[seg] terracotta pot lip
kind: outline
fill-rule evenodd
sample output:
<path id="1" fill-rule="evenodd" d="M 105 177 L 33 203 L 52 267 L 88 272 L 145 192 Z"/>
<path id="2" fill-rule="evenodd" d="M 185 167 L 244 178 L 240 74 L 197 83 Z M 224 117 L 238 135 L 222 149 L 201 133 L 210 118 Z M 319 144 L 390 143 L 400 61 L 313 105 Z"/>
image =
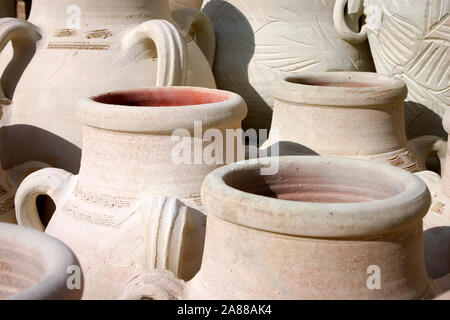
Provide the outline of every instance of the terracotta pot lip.
<path id="1" fill-rule="evenodd" d="M 401 80 L 390 76 L 369 72 L 320 72 L 322 73 L 307 74 L 292 77 L 292 76 L 285 77 L 275 83 L 273 89 L 273 94 L 276 99 L 290 103 L 295 103 L 308 105 L 331 106 L 348 106 L 373 107 L 402 102 L 406 99 L 408 91 L 406 84 Z"/>
<path id="2" fill-rule="evenodd" d="M 421 179 L 406 171 L 392 166 L 361 160 L 332 157 L 302 156 L 284 156 L 277 158 L 262 158 L 257 160 L 239 162 L 215 170 L 206 177 L 202 187 L 202 197 L 209 215 L 214 215 L 229 222 L 251 228 L 283 234 L 316 238 L 351 238 L 375 235 L 396 230 L 424 217 L 431 203 L 431 196 L 426 186 Z M 228 185 L 224 179 L 229 175 L 238 175 L 245 180 L 245 171 L 259 170 L 277 160 L 283 166 L 308 164 L 320 168 L 329 165 L 345 168 L 349 166 L 355 170 L 363 170 L 374 173 L 383 172 L 384 176 L 392 177 L 392 182 L 400 184 L 405 188 L 394 196 L 379 200 L 353 203 L 318 203 L 283 200 L 257 195 L 236 189 Z M 234 204 L 239 207 L 238 211 L 233 208 Z"/>
<path id="3" fill-rule="evenodd" d="M 78 107 L 78 113 L 81 120 L 85 125 L 107 130 L 140 133 L 153 133 L 164 134 L 171 133 L 177 129 L 182 129 L 193 130 L 195 121 L 201 121 L 203 129 L 208 128 L 219 128 L 231 123 L 239 123 L 247 116 L 247 106 L 242 97 L 234 93 L 226 91 L 214 89 L 187 86 L 185 87 L 163 87 L 141 88 L 112 91 L 108 93 L 80 100 Z M 222 101 L 208 103 L 191 105 L 157 106 L 134 106 L 99 102 L 94 100 L 102 96 L 109 94 L 129 94 L 135 92 L 157 92 L 184 92 L 189 91 L 200 94 L 228 96 Z"/>
<path id="4" fill-rule="evenodd" d="M 24 300 L 61 299 L 68 298 L 81 299 L 82 290 L 75 290 L 71 291 L 67 288 L 68 266 L 80 266 L 78 260 L 69 248 L 60 241 L 50 236 L 35 230 L 15 225 L 0 223 L 0 248 L 5 239 L 12 239 L 18 243 L 21 248 L 25 248 L 41 259 L 44 270 L 44 272 L 40 280 L 33 285 L 22 291 L 16 294 L 6 297 L 7 300 Z"/>

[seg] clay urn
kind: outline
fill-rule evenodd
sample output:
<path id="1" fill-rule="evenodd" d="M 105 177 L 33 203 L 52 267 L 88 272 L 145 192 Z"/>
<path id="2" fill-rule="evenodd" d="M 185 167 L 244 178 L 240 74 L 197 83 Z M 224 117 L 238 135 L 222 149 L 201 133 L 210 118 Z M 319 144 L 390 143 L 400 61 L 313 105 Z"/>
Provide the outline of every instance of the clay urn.
<path id="1" fill-rule="evenodd" d="M 263 148 L 277 144 L 281 155 L 292 155 L 299 154 L 350 157 L 390 164 L 414 172 L 426 170 L 427 159 L 433 155 L 439 156 L 443 166 L 446 144 L 441 137 L 433 136 L 424 136 L 408 141 L 405 133 L 403 101 L 407 95 L 407 85 L 400 79 L 375 73 L 355 72 L 326 72 L 294 77 L 289 77 L 276 81 L 273 85 L 273 93 L 275 97 L 275 104 L 270 135 Z"/>
<path id="2" fill-rule="evenodd" d="M 122 293 L 122 299 L 156 298 L 165 299 L 213 299 L 224 300 L 247 299 L 422 299 L 434 297 L 440 289 L 429 280 L 426 271 L 423 250 L 422 219 L 429 208 L 431 197 L 426 185 L 416 175 L 392 166 L 347 158 L 287 156 L 235 163 L 216 170 L 207 176 L 202 186 L 202 195 L 208 215 L 204 254 L 201 269 L 190 282 L 179 281 L 169 272 L 149 272 L 136 275 L 127 285 Z M 268 168 L 279 168 L 278 173 L 266 175 Z"/>
<path id="3" fill-rule="evenodd" d="M 210 162 L 198 157 L 211 152 L 211 145 L 215 145 L 207 133 L 212 131 L 219 134 L 229 130 L 240 132 L 241 121 L 246 116 L 246 106 L 242 98 L 234 93 L 211 89 L 187 87 L 167 87 L 118 91 L 100 95 L 80 101 L 79 110 L 83 127 L 83 150 L 80 173 L 75 175 L 60 169 L 45 169 L 28 176 L 20 186 L 15 199 L 19 224 L 41 230 L 65 242 L 77 255 L 85 272 L 86 282 L 83 299 L 115 299 L 123 286 L 138 270 L 159 269 L 168 269 L 181 278 L 189 281 L 197 272 L 201 263 L 205 229 L 205 219 L 200 194 L 202 182 L 207 174 L 224 164 L 220 161 Z M 43 225 L 36 210 L 35 198 L 42 194 L 50 196 L 56 204 L 56 210 L 47 227 Z M 223 158 L 228 158 L 226 147 L 222 144 Z"/>

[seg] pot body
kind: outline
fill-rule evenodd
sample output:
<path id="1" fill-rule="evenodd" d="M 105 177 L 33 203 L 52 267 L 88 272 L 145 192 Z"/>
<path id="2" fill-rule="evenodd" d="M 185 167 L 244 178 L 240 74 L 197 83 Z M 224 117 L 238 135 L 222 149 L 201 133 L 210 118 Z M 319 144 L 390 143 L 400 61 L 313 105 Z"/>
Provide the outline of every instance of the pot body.
<path id="1" fill-rule="evenodd" d="M 271 85 L 278 76 L 296 75 L 310 72 L 341 71 L 374 71 L 368 43 L 352 45 L 340 38 L 333 25 L 333 9 L 335 1 L 283 0 L 276 2 L 269 0 L 212 0 L 204 2 L 202 11 L 207 14 L 213 23 L 216 33 L 217 43 L 215 64 L 213 69 L 218 87 L 235 92 L 243 96 L 249 107 L 249 114 L 244 123 L 245 128 L 269 128 L 274 100 L 271 91 Z"/>
<path id="2" fill-rule="evenodd" d="M 173 297 L 181 299 L 212 299 L 225 300 L 248 299 L 264 300 L 279 299 L 411 299 L 430 298 L 438 293 L 426 274 L 422 238 L 422 219 L 429 207 L 431 198 L 425 184 L 413 174 L 395 167 L 351 159 L 322 157 L 292 157 L 264 158 L 254 161 L 239 162 L 216 170 L 207 176 L 202 187 L 202 196 L 208 215 L 204 254 L 201 269 L 192 280 L 186 283 L 153 273 L 140 275 L 130 282 L 122 296 L 135 298 L 139 294 L 149 297 Z M 277 174 L 267 175 L 263 172 L 269 166 L 279 166 Z"/>
<path id="3" fill-rule="evenodd" d="M 173 153 L 181 144 L 191 150 L 199 148 L 202 153 L 211 143 L 198 136 L 187 137 L 165 130 L 172 125 L 177 128 L 178 124 L 171 124 L 167 119 L 184 121 L 180 129 L 191 130 L 194 120 L 202 122 L 204 127 L 200 134 L 211 128 L 208 121 L 220 119 L 214 129 L 224 133 L 226 129 L 239 129 L 246 110 L 243 100 L 230 93 L 235 99 L 228 106 L 222 103 L 176 107 L 133 107 L 128 104 L 117 106 L 87 100 L 80 105 L 84 123 L 82 164 L 78 177 L 57 169 L 41 170 L 25 179 L 15 197 L 19 224 L 43 230 L 44 226 L 36 218 L 36 212 L 30 211 L 27 205 L 36 195 L 35 189 L 51 196 L 57 208 L 45 232 L 67 243 L 78 256 L 86 276 L 83 299 L 116 299 L 122 287 L 137 272 L 154 268 L 168 269 L 181 278 L 188 280 L 194 276 L 201 264 L 206 218 L 202 212 L 200 190 L 203 178 L 222 163 L 194 163 L 189 155 L 189 162 L 175 163 Z M 181 91 L 193 97 L 198 93 L 211 92 L 193 88 L 168 88 L 163 91 L 151 89 L 158 97 L 162 95 L 171 100 Z M 133 126 L 146 126 L 140 130 L 114 127 L 117 123 Z M 165 126 L 164 131 L 155 131 L 159 123 Z M 134 116 L 133 112 L 139 112 L 139 117 Z M 53 181 L 47 189 L 48 181 Z"/>
<path id="4" fill-rule="evenodd" d="M 404 124 L 403 101 L 408 90 L 403 82 L 394 78 L 371 73 L 335 72 L 337 73 L 319 73 L 301 77 L 291 77 L 277 82 L 274 89 L 275 105 L 270 136 L 263 148 L 277 144 L 282 155 L 297 154 L 354 157 L 390 164 L 414 172 L 426 170 L 425 164 L 427 157 L 434 152 L 438 144 L 442 148 L 440 137 L 426 136 L 407 142 Z"/>
<path id="5" fill-rule="evenodd" d="M 169 0 L 170 9 L 173 10 L 174 10 L 182 8 L 193 8 L 200 9 L 202 5 L 203 1 L 204 0 Z"/>
<path id="6" fill-rule="evenodd" d="M 433 134 L 447 137 L 442 125 L 442 118 L 450 102 L 449 97 L 449 72 L 450 68 L 449 45 L 450 39 L 449 24 L 450 1 L 443 0 L 393 1 L 387 0 L 364 0 L 368 36 L 377 72 L 395 76 L 405 81 L 409 89 L 409 95 L 405 104 L 407 136 L 414 137 L 426 134 Z"/>
<path id="7" fill-rule="evenodd" d="M 189 35 L 170 24 L 168 0 L 145 0 L 141 1 L 123 0 L 80 1 L 74 6 L 70 0 L 35 0 L 33 6 L 28 25 L 21 24 L 9 35 L 18 50 L 9 45 L 2 54 L 1 64 L 5 69 L 2 80 L 4 94 L 1 136 L 2 162 L 9 167 L 31 160 L 38 160 L 77 173 L 80 163 L 82 135 L 81 125 L 75 116 L 76 103 L 83 97 L 118 89 L 170 85 L 191 85 L 203 87 L 215 87 L 215 82 L 207 60 Z M 17 31 L 28 27 L 28 33 Z"/>
<path id="8" fill-rule="evenodd" d="M 25 300 L 57 300 L 80 299 L 82 294 L 82 274 L 78 260 L 68 247 L 54 238 L 39 232 L 10 224 L 0 223 L 0 261 L 2 261 L 2 267 L 0 271 L 0 299 Z M 75 286 L 71 290 L 68 286 L 69 283 Z M 74 282 L 69 281 L 72 274 Z"/>

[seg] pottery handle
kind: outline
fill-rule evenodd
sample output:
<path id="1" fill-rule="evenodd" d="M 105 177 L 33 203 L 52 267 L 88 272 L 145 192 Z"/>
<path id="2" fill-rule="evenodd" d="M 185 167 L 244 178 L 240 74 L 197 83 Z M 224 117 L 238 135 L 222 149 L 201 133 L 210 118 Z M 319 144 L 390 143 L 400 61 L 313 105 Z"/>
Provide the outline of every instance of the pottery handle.
<path id="1" fill-rule="evenodd" d="M 177 300 L 181 298 L 185 283 L 183 280 L 176 278 L 169 270 L 150 270 L 134 277 L 125 284 L 121 291 L 119 300 Z"/>
<path id="2" fill-rule="evenodd" d="M 73 190 L 70 187 L 74 185 L 77 177 L 64 170 L 52 168 L 47 168 L 35 172 L 26 177 L 21 184 L 16 193 L 15 199 L 16 217 L 19 225 L 33 228 L 42 231 L 45 229 L 40 219 L 36 204 L 36 198 L 40 195 L 48 195 L 54 202 L 57 207 L 61 206 L 69 190 Z"/>
<path id="3" fill-rule="evenodd" d="M 447 142 L 440 137 L 429 135 L 425 136 L 421 136 L 408 141 L 412 147 L 419 159 L 425 164 L 427 160 L 431 155 L 436 154 L 439 159 L 441 168 L 441 176 L 445 168 L 445 164 L 447 149 Z"/>
<path id="4" fill-rule="evenodd" d="M 212 22 L 210 20 L 205 14 L 198 10 L 193 8 L 183 8 L 181 9 L 177 9 L 172 12 L 172 19 L 186 32 L 193 37 L 198 46 L 202 51 L 210 65 L 212 67 L 214 62 L 216 46 L 216 42 L 215 33 Z"/>
<path id="5" fill-rule="evenodd" d="M 34 25 L 21 19 L 9 18 L 0 18 L 0 51 L 1 53 L 9 41 L 11 41 L 14 49 L 15 55 L 17 54 L 21 60 L 26 60 L 26 58 L 30 53 L 29 49 L 34 47 L 39 37 L 37 29 Z M 0 87 L 0 104 L 6 105 L 11 104 L 11 99 L 7 97 L 1 84 Z"/>
<path id="6" fill-rule="evenodd" d="M 356 32 L 349 27 L 348 23 L 352 23 L 355 29 L 359 27 L 359 19 L 363 12 L 363 0 L 336 0 L 334 8 L 333 17 L 335 28 L 342 39 L 352 44 L 358 44 L 362 43 L 367 40 L 367 25 L 362 26 L 360 32 Z"/>
<path id="7" fill-rule="evenodd" d="M 186 84 L 187 74 L 187 53 L 186 44 L 179 32 L 173 24 L 165 20 L 154 19 L 144 22 L 126 34 L 122 40 L 122 49 L 128 51 L 140 42 L 151 40 L 156 48 L 157 58 L 157 77 L 156 86 L 182 86 Z"/>

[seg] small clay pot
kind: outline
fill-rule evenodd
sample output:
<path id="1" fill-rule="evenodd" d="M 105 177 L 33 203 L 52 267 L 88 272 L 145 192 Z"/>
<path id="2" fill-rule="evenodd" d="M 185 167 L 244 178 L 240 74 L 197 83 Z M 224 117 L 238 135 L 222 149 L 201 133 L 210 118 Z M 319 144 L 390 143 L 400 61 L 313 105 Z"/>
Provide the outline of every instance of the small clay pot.
<path id="1" fill-rule="evenodd" d="M 0 222 L 0 299 L 22 300 L 65 299 L 80 299 L 82 294 L 82 283 L 83 279 L 78 260 L 70 249 L 60 241 L 52 237 L 30 229 Z M 76 288 L 79 283 L 80 287 Z"/>
<path id="2" fill-rule="evenodd" d="M 312 155 L 351 157 L 386 163 L 414 172 L 426 170 L 426 162 L 430 155 L 442 154 L 441 150 L 446 148 L 442 138 L 433 136 L 424 136 L 408 141 L 405 132 L 403 102 L 407 95 L 407 87 L 403 81 L 395 78 L 374 73 L 354 72 L 327 72 L 294 77 L 287 77 L 274 83 L 273 89 L 275 104 L 270 136 L 262 148 L 275 145 L 279 145 L 281 155 L 307 154 Z"/>

